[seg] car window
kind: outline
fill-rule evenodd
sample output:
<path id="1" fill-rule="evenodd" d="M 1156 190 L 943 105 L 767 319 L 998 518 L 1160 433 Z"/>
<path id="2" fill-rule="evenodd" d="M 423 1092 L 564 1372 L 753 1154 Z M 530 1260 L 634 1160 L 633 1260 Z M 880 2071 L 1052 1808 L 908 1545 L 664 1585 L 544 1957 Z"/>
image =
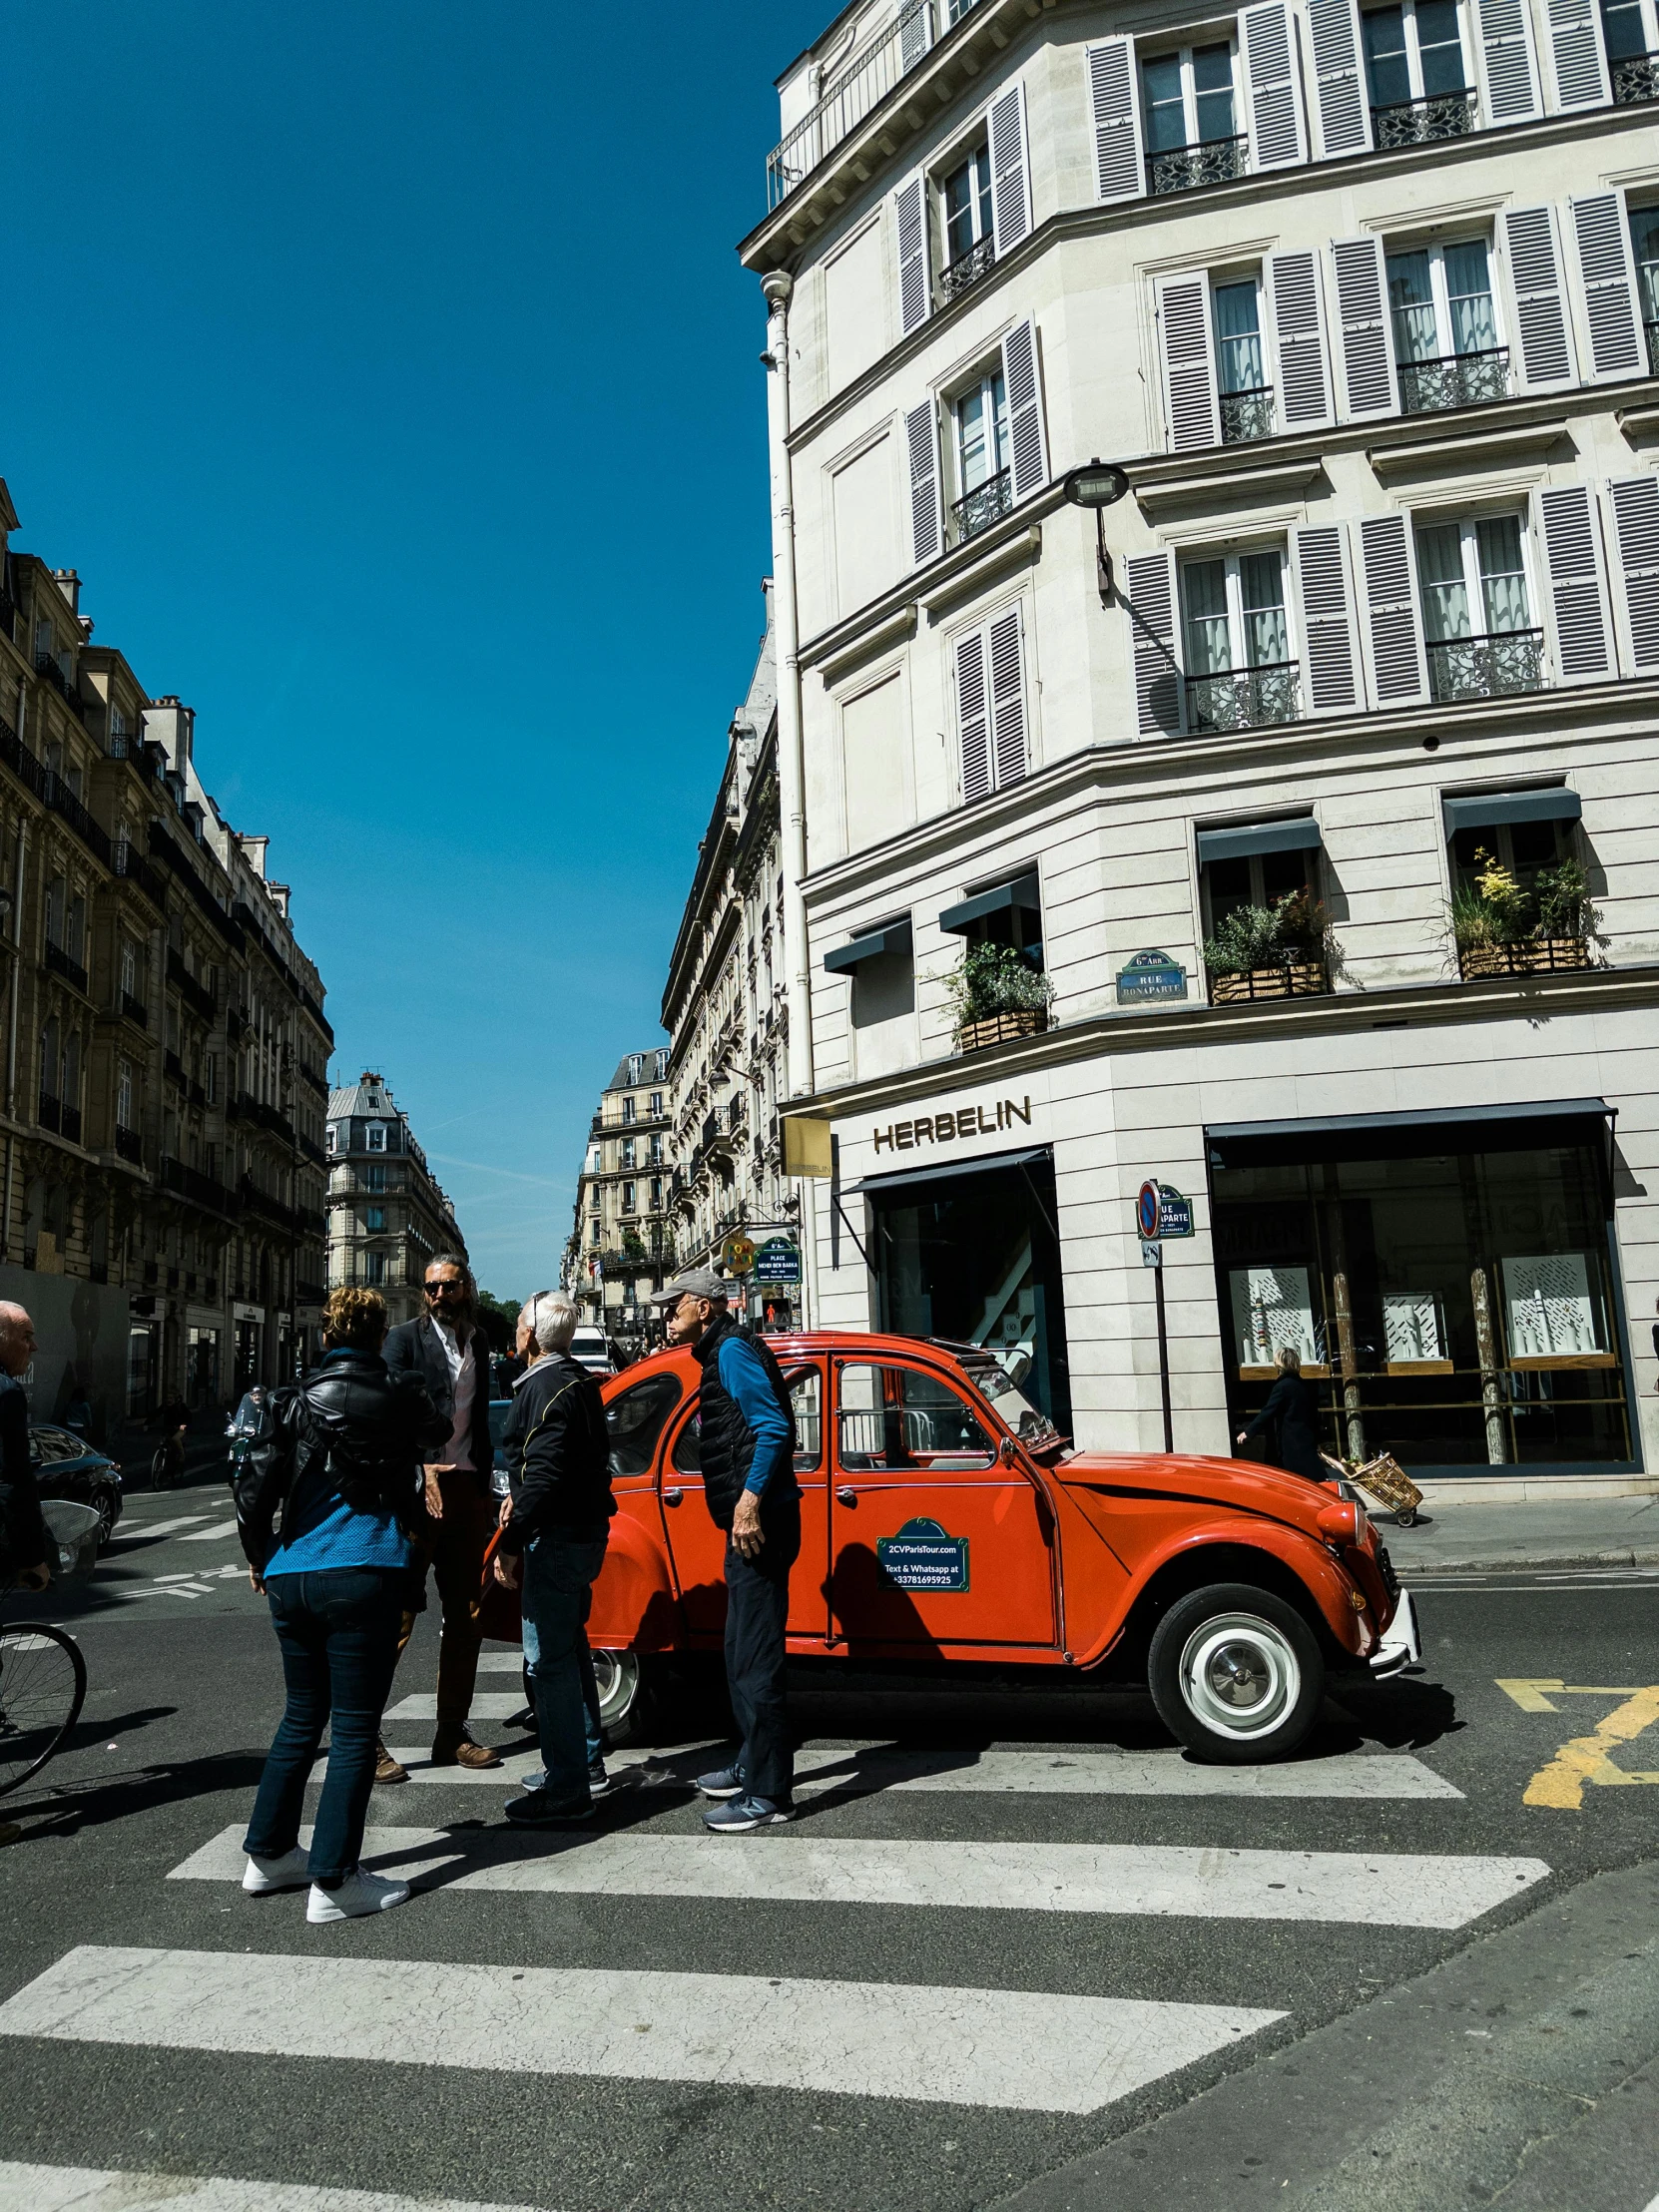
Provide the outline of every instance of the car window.
<path id="1" fill-rule="evenodd" d="M 47 1464 L 82 1456 L 88 1448 L 83 1440 L 60 1428 L 43 1424 L 31 1429 L 31 1456 L 39 1463 Z"/>
<path id="2" fill-rule="evenodd" d="M 663 1373 L 645 1380 L 613 1396 L 605 1406 L 610 1445 L 609 1467 L 613 1477 L 640 1475 L 651 1468 L 664 1424 L 682 1397 L 682 1386 L 677 1377 Z"/>
<path id="3" fill-rule="evenodd" d="M 965 1471 L 989 1466 L 994 1458 L 992 1440 L 968 1402 L 943 1379 L 909 1368 L 847 1363 L 838 1370 L 837 1450 L 839 1465 L 849 1471 L 890 1470 Z"/>
<path id="4" fill-rule="evenodd" d="M 785 1370 L 798 1433 L 793 1465 L 798 1474 L 812 1471 L 819 1465 L 822 1452 L 822 1373 L 816 1366 L 803 1370 Z M 695 1409 L 675 1439 L 671 1455 L 673 1466 L 681 1472 L 697 1473 L 701 1469 L 699 1420 Z"/>
<path id="5" fill-rule="evenodd" d="M 489 1424 L 492 1444 L 497 1450 L 501 1446 L 507 1421 L 511 1414 L 513 1401 L 509 1398 L 491 1400 L 489 1406 Z"/>

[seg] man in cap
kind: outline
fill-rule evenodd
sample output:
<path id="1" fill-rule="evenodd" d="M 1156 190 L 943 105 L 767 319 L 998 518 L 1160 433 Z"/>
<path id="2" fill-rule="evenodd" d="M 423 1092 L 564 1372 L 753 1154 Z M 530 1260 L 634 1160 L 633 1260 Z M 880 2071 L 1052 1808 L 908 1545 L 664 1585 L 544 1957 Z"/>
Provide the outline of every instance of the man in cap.
<path id="1" fill-rule="evenodd" d="M 698 1789 L 713 1803 L 703 1817 L 712 1831 L 741 1833 L 793 1820 L 793 1744 L 788 1719 L 785 1678 L 789 1575 L 801 1547 L 801 1491 L 794 1472 L 795 1424 L 788 1386 L 768 1345 L 740 1328 L 729 1311 L 730 1284 L 711 1270 L 691 1270 L 655 1295 L 667 1310 L 667 1340 L 691 1347 L 701 1367 L 700 1453 L 706 1501 L 716 1523 L 727 1531 L 725 1656 L 731 1701 L 743 1741 L 732 1765 L 699 1778 Z"/>

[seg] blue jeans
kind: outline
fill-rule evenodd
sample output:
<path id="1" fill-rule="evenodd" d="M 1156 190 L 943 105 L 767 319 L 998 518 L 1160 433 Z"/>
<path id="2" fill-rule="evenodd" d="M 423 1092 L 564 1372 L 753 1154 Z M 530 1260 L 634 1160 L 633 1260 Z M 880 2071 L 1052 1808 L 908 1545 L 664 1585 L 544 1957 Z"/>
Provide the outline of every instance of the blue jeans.
<path id="1" fill-rule="evenodd" d="M 583 1663 L 591 1680 L 591 1657 L 587 1656 L 585 1629 L 592 1585 L 603 1567 L 607 1537 L 581 1542 L 556 1529 L 530 1540 L 523 1557 L 522 1633 L 545 1775 L 541 1788 L 550 1802 L 559 1805 L 589 1802 L 589 1721 Z"/>
<path id="2" fill-rule="evenodd" d="M 366 1568 L 336 1568 L 273 1576 L 266 1588 L 282 1658 L 288 1703 L 265 1766 L 244 1848 L 252 1858 L 279 1858 L 296 1847 L 303 1797 L 324 1727 L 330 1731 L 328 1760 L 308 1857 L 311 1881 L 325 1888 L 336 1887 L 357 1865 L 373 1778 L 381 1714 L 393 1679 L 407 1579 L 405 1572 Z"/>

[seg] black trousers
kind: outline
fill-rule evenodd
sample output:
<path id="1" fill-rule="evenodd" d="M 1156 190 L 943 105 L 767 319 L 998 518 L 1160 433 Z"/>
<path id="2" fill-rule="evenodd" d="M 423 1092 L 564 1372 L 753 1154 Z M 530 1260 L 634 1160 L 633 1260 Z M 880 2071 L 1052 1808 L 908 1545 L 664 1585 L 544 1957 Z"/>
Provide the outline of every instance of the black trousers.
<path id="1" fill-rule="evenodd" d="M 794 1745 L 789 1726 L 785 1680 L 789 1574 L 801 1548 L 801 1517 L 798 1497 L 774 1506 L 763 1502 L 762 1522 L 765 1539 L 758 1559 L 746 1561 L 728 1540 L 725 1563 L 728 1600 L 725 1637 L 725 1657 L 730 1697 L 742 1742 L 738 1763 L 750 1793 L 784 1803 L 792 1796 Z"/>

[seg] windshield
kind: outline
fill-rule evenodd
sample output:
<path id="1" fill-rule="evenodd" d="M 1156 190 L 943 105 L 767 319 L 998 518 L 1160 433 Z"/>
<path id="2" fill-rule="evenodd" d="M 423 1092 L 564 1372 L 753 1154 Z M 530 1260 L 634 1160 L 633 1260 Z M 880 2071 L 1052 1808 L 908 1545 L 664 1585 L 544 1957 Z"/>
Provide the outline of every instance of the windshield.
<path id="1" fill-rule="evenodd" d="M 1040 1446 L 1058 1440 L 1058 1432 L 1043 1413 L 1022 1393 L 1013 1376 L 998 1358 L 988 1352 L 976 1356 L 958 1355 L 962 1369 L 1005 1424 L 1024 1443 Z M 1016 1348 L 1010 1348 L 1022 1381 L 1031 1364 Z"/>

